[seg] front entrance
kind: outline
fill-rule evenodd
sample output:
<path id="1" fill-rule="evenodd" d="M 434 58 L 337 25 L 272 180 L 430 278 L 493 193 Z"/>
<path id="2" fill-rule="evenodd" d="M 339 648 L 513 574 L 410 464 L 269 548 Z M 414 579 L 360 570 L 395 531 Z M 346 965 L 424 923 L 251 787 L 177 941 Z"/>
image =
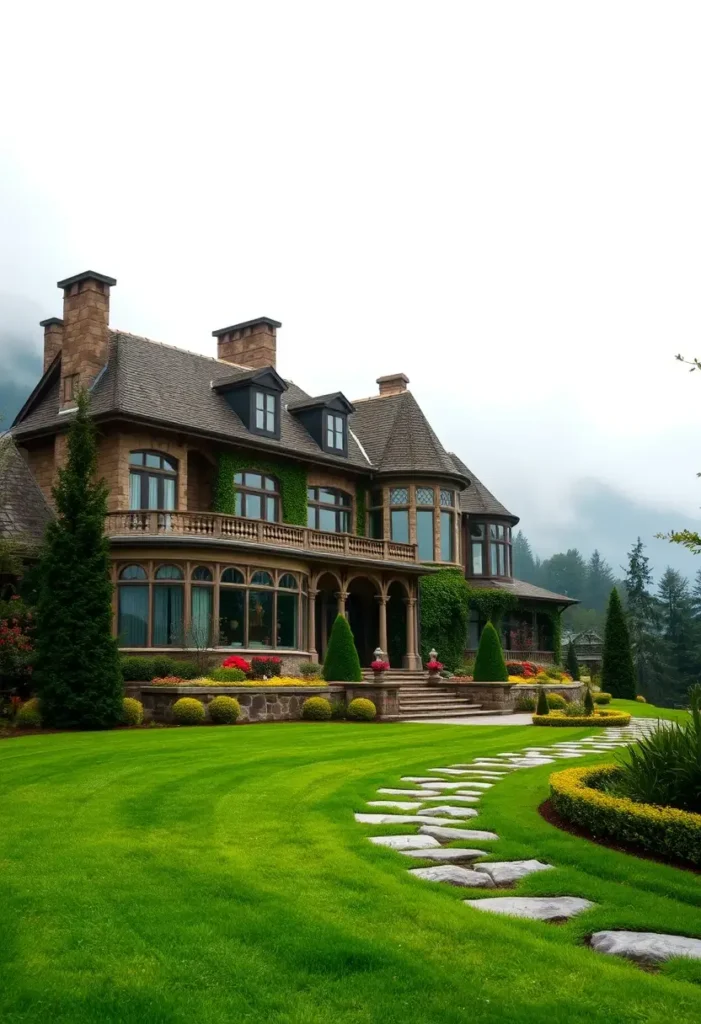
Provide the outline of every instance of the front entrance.
<path id="1" fill-rule="evenodd" d="M 362 667 L 369 667 L 374 658 L 374 651 L 379 645 L 379 591 L 372 581 L 366 578 L 355 578 L 350 582 L 346 604 L 346 613 L 354 638 Z"/>

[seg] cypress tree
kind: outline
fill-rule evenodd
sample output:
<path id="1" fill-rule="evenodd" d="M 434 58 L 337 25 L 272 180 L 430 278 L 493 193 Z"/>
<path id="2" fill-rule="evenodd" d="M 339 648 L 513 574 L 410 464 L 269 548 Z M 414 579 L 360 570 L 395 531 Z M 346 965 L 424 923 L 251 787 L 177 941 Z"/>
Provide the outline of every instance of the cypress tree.
<path id="1" fill-rule="evenodd" d="M 343 682 L 362 682 L 362 673 L 359 658 L 351 628 L 345 616 L 339 614 L 334 621 L 323 666 L 323 676 L 326 681 Z"/>
<path id="2" fill-rule="evenodd" d="M 580 677 L 580 671 L 575 649 L 572 641 L 569 642 L 566 661 L 566 668 L 572 677 L 573 681 L 579 681 Z"/>
<path id="3" fill-rule="evenodd" d="M 488 621 L 482 632 L 476 657 L 473 677 L 475 682 L 489 682 L 508 681 L 508 674 L 498 633 L 491 621 Z"/>
<path id="4" fill-rule="evenodd" d="M 604 639 L 602 666 L 602 689 L 616 697 L 634 700 L 636 693 L 636 673 L 632 655 L 628 628 L 618 592 L 614 586 L 609 597 Z"/>
<path id="5" fill-rule="evenodd" d="M 550 712 L 550 708 L 547 699 L 547 694 L 543 686 L 538 689 L 538 695 L 536 709 L 536 714 L 541 715 L 548 715 Z"/>
<path id="6" fill-rule="evenodd" d="M 587 715 L 594 715 L 595 711 L 595 707 L 592 693 L 588 685 L 585 690 L 584 701 L 584 707 Z"/>
<path id="7" fill-rule="evenodd" d="M 89 414 L 89 400 L 83 391 L 77 397 L 77 409 L 68 432 L 66 465 L 59 470 L 58 483 L 53 492 L 57 516 L 48 526 L 38 568 L 39 592 L 37 607 L 36 676 L 44 724 L 60 728 L 98 729 L 112 727 L 118 722 L 122 710 L 123 688 L 117 643 L 112 634 L 112 590 L 108 542 L 104 533 L 104 521 L 107 510 L 107 489 L 105 483 L 96 479 L 97 457 L 95 429 Z"/>

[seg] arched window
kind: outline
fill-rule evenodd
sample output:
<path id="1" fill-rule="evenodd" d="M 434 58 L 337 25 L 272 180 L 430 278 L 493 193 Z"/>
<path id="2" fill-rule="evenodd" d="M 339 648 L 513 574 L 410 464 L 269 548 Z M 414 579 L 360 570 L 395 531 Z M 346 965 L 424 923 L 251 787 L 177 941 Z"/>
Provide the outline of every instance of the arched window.
<path id="1" fill-rule="evenodd" d="M 280 493 L 278 481 L 274 477 L 256 472 L 247 471 L 234 473 L 235 497 L 235 515 L 274 522 L 279 521 Z"/>
<path id="2" fill-rule="evenodd" d="M 152 646 L 181 646 L 185 643 L 183 610 L 184 602 L 183 571 L 178 565 L 166 564 L 158 567 L 154 576 L 153 600 Z"/>
<path id="3" fill-rule="evenodd" d="M 293 574 L 285 573 L 280 576 L 279 583 L 279 588 L 290 589 L 297 589 L 298 585 L 297 579 Z"/>
<path id="4" fill-rule="evenodd" d="M 149 592 L 146 569 L 137 564 L 123 566 L 119 574 L 118 599 L 118 631 L 120 647 L 146 647 L 148 642 Z"/>
<path id="5" fill-rule="evenodd" d="M 130 472 L 129 483 L 130 509 L 168 510 L 174 510 L 177 506 L 177 461 L 171 457 L 162 453 L 149 451 L 132 451 L 129 456 Z"/>
<path id="6" fill-rule="evenodd" d="M 308 492 L 308 518 L 307 525 L 311 528 L 328 532 L 350 533 L 351 496 L 345 492 L 334 488 L 309 487 Z"/>
<path id="7" fill-rule="evenodd" d="M 205 566 L 198 566 L 192 571 L 192 580 L 211 582 L 213 577 L 210 569 Z"/>
<path id="8" fill-rule="evenodd" d="M 226 568 L 222 574 L 221 578 L 221 582 L 227 584 L 244 584 L 245 580 L 243 574 L 238 569 L 232 568 Z"/>
<path id="9" fill-rule="evenodd" d="M 276 586 L 272 574 L 266 570 L 253 570 L 250 575 L 250 581 L 247 585 L 243 575 L 237 568 L 229 567 L 222 572 L 219 596 L 219 619 L 218 642 L 220 646 L 269 649 L 295 649 L 300 645 L 299 626 L 304 619 L 301 613 L 302 603 L 307 599 L 303 589 L 306 583 L 291 573 L 281 573 Z"/>
<path id="10" fill-rule="evenodd" d="M 269 586 L 273 586 L 273 580 L 271 574 L 266 571 L 258 570 L 253 573 L 251 579 L 251 583 L 255 585 Z"/>

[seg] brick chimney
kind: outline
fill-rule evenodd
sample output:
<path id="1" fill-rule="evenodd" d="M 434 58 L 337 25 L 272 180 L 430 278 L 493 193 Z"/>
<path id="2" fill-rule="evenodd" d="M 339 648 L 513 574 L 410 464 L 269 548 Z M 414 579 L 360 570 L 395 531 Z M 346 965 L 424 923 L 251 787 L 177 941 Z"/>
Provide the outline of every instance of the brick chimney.
<path id="1" fill-rule="evenodd" d="M 109 335 L 108 331 L 110 288 L 117 283 L 115 279 L 92 271 L 87 271 L 56 283 L 64 292 L 63 340 L 62 347 L 60 408 L 72 407 L 78 387 L 89 387 L 107 362 Z"/>
<path id="2" fill-rule="evenodd" d="M 407 386 L 409 382 L 409 378 L 403 373 L 395 373 L 377 378 L 376 382 L 379 386 L 379 392 L 380 396 L 387 396 L 396 395 L 407 391 Z"/>
<path id="3" fill-rule="evenodd" d="M 44 328 L 44 341 L 43 372 L 45 373 L 55 358 L 57 354 L 61 351 L 63 342 L 63 320 L 53 317 L 40 322 L 40 326 Z"/>
<path id="4" fill-rule="evenodd" d="M 217 338 L 217 355 L 219 359 L 236 365 L 249 368 L 276 367 L 276 331 L 282 324 L 265 316 L 257 319 L 244 322 L 213 331 L 212 335 Z"/>

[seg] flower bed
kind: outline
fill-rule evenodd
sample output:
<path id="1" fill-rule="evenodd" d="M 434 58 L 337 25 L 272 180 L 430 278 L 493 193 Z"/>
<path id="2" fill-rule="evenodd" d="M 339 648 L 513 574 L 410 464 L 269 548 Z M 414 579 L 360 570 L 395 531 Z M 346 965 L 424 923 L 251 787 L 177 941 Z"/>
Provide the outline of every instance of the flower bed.
<path id="1" fill-rule="evenodd" d="M 547 715 L 533 715 L 533 725 L 557 727 L 580 727 L 584 726 L 609 727 L 625 727 L 630 723 L 631 715 L 627 713 L 618 711 L 599 710 L 595 715 L 568 716 L 561 712 L 554 711 Z"/>
<path id="2" fill-rule="evenodd" d="M 567 769 L 550 776 L 551 803 L 561 817 L 585 828 L 595 836 L 606 836 L 638 845 L 655 854 L 686 860 L 701 866 L 701 815 L 668 807 L 638 803 L 626 797 L 617 797 L 592 787 L 592 783 L 615 779 L 622 769 L 614 765 Z"/>

